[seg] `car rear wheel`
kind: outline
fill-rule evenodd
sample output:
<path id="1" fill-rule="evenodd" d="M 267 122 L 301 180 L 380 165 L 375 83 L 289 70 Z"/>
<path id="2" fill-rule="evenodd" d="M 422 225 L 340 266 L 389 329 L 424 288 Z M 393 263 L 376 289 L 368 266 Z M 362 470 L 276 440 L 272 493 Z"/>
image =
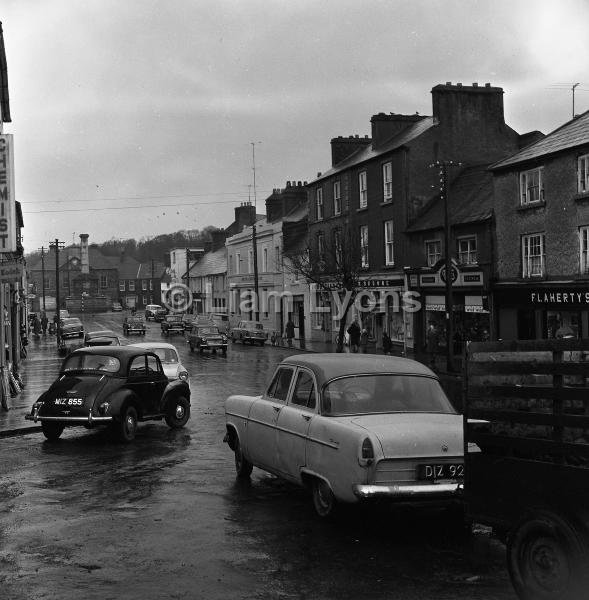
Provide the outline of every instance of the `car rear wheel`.
<path id="1" fill-rule="evenodd" d="M 117 423 L 118 429 L 117 433 L 120 440 L 124 442 L 131 442 L 135 438 L 137 427 L 137 410 L 132 406 L 127 406 L 121 415 L 120 421 Z"/>
<path id="2" fill-rule="evenodd" d="M 332 517 L 336 511 L 337 501 L 330 487 L 327 482 L 318 478 L 314 478 L 312 485 L 312 490 L 313 502 L 316 513 L 321 517 L 324 518 Z"/>
<path id="3" fill-rule="evenodd" d="M 234 452 L 235 456 L 235 464 L 237 476 L 240 478 L 249 478 L 252 472 L 253 468 L 253 464 L 246 459 L 243 454 L 240 444 L 239 439 L 236 439 L 235 444 Z"/>
<path id="4" fill-rule="evenodd" d="M 176 398 L 169 401 L 167 413 L 165 419 L 168 426 L 175 429 L 183 427 L 187 422 L 190 416 L 190 405 L 187 399 L 181 395 Z"/>
<path id="5" fill-rule="evenodd" d="M 48 441 L 54 441 L 58 440 L 61 435 L 63 431 L 65 426 L 63 424 L 56 422 L 52 422 L 42 421 L 41 424 L 42 431 L 44 435 Z"/>

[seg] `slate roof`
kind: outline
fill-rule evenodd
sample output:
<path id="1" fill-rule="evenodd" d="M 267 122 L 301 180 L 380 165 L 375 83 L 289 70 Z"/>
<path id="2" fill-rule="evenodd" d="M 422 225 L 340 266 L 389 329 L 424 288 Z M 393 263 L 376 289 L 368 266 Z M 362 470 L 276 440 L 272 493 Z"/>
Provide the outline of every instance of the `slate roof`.
<path id="1" fill-rule="evenodd" d="M 436 124 L 433 117 L 423 117 L 423 118 L 392 137 L 387 141 L 374 148 L 369 144 L 361 148 L 351 155 L 309 183 L 318 182 L 335 174 L 370 160 L 399 148 L 421 135 Z"/>
<path id="2" fill-rule="evenodd" d="M 123 260 L 118 262 L 117 266 L 119 273 L 119 279 L 138 279 L 141 265 L 141 263 L 132 257 L 126 256 Z M 89 262 L 92 268 L 92 261 Z"/>
<path id="3" fill-rule="evenodd" d="M 589 144 L 589 111 L 587 111 L 566 123 L 547 135 L 542 139 L 515 154 L 492 165 L 492 169 L 497 170 L 552 154 L 584 145 Z"/>
<path id="4" fill-rule="evenodd" d="M 190 276 L 194 277 L 219 274 L 226 273 L 227 269 L 227 260 L 225 247 L 213 252 L 206 252 L 198 262 L 191 266 L 190 271 Z M 185 272 L 182 277 L 185 278 Z"/>
<path id="5" fill-rule="evenodd" d="M 464 224 L 483 221 L 491 218 L 493 211 L 493 177 L 486 164 L 467 168 L 451 183 L 450 190 L 449 219 L 451 225 Z M 444 204 L 439 195 L 427 204 L 420 215 L 405 231 L 409 233 L 434 229 L 443 228 L 444 224 Z"/>
<path id="6" fill-rule="evenodd" d="M 144 279 L 155 278 L 160 278 L 164 274 L 166 267 L 163 262 L 153 260 L 153 266 L 151 261 L 143 262 L 139 264 L 138 278 Z"/>

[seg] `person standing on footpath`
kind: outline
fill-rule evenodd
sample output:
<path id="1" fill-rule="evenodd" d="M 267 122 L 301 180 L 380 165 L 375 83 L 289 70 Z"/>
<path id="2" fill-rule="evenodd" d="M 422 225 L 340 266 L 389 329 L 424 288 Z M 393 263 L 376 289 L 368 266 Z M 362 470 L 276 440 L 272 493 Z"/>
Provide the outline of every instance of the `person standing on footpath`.
<path id="1" fill-rule="evenodd" d="M 295 333 L 294 328 L 295 330 L 294 324 L 291 318 L 289 318 L 286 324 L 285 329 L 285 333 L 287 341 L 288 347 L 292 347 L 293 345 L 293 339 L 295 335 Z"/>
<path id="2" fill-rule="evenodd" d="M 427 332 L 427 351 L 429 355 L 430 362 L 430 366 L 432 369 L 435 368 L 435 354 L 438 349 L 438 331 L 434 323 L 430 321 L 429 326 Z"/>
<path id="3" fill-rule="evenodd" d="M 356 317 L 347 330 L 350 337 L 350 343 L 351 349 L 353 353 L 357 353 L 359 347 L 361 334 L 361 330 Z"/>
<path id="4" fill-rule="evenodd" d="M 43 312 L 41 318 L 41 324 L 43 335 L 46 335 L 47 331 L 48 324 L 48 320 L 47 316 L 45 312 Z"/>
<path id="5" fill-rule="evenodd" d="M 367 353 L 367 348 L 368 344 L 369 334 L 368 330 L 366 328 L 362 328 L 360 336 L 360 348 L 362 353 Z"/>

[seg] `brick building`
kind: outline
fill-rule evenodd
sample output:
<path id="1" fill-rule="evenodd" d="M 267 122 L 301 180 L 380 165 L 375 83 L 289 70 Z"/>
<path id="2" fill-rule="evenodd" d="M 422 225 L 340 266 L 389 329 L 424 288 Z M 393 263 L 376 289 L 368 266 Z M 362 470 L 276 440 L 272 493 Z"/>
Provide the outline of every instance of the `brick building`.
<path id="1" fill-rule="evenodd" d="M 529 339 L 552 338 L 563 333 L 585 338 L 589 335 L 589 112 L 585 112 L 557 129 L 541 140 L 493 166 L 495 204 L 497 265 L 493 296 L 496 319 L 495 336 L 505 339 Z"/>
<path id="2" fill-rule="evenodd" d="M 403 314 L 395 301 L 380 302 L 390 294 L 402 294 L 405 289 L 405 267 L 412 265 L 411 260 L 417 260 L 417 265 L 424 264 L 424 246 L 419 242 L 419 258 L 410 247 L 412 236 L 406 235 L 406 231 L 438 195 L 438 171 L 429 167 L 436 160 L 452 160 L 462 163 L 462 169 L 494 162 L 518 150 L 525 139 L 504 123 L 503 89 L 489 84 L 468 86 L 447 84 L 432 88 L 432 116 L 377 113 L 371 120 L 371 137 L 339 137 L 331 140 L 332 167 L 310 183 L 309 245 L 315 260 L 320 261 L 324 248 L 337 246 L 343 233 L 347 242 L 356 245 L 360 272 L 360 288 L 371 294 L 377 308 L 358 315 L 374 340 L 380 342 L 384 330 L 399 344 L 414 348 L 414 314 Z M 461 168 L 451 172 L 453 178 L 460 176 Z M 349 314 L 349 320 L 359 313 L 355 310 Z M 416 315 L 418 325 L 423 321 L 422 315 Z M 329 280 L 329 266 L 325 277 Z"/>

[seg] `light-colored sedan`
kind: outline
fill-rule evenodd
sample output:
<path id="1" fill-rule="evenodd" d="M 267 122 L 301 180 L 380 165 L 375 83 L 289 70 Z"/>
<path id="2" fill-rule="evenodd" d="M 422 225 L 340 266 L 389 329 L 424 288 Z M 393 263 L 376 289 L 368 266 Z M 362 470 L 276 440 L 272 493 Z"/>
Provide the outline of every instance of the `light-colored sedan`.
<path id="1" fill-rule="evenodd" d="M 147 349 L 156 354 L 160 360 L 165 374 L 169 380 L 181 379 L 189 383 L 189 374 L 185 367 L 181 364 L 177 349 L 174 345 L 162 342 L 143 342 L 141 343 L 132 344 L 133 347 L 137 347 Z"/>
<path id="2" fill-rule="evenodd" d="M 279 364 L 265 392 L 260 396 L 233 395 L 226 400 L 226 441 L 234 453 L 238 477 L 249 477 L 254 466 L 311 489 L 315 508 L 320 516 L 331 516 L 338 502 L 351 503 L 374 498 L 417 504 L 456 505 L 463 478 L 463 422 L 446 397 L 435 374 L 421 363 L 397 357 L 353 354 L 305 354 L 288 357 Z"/>

